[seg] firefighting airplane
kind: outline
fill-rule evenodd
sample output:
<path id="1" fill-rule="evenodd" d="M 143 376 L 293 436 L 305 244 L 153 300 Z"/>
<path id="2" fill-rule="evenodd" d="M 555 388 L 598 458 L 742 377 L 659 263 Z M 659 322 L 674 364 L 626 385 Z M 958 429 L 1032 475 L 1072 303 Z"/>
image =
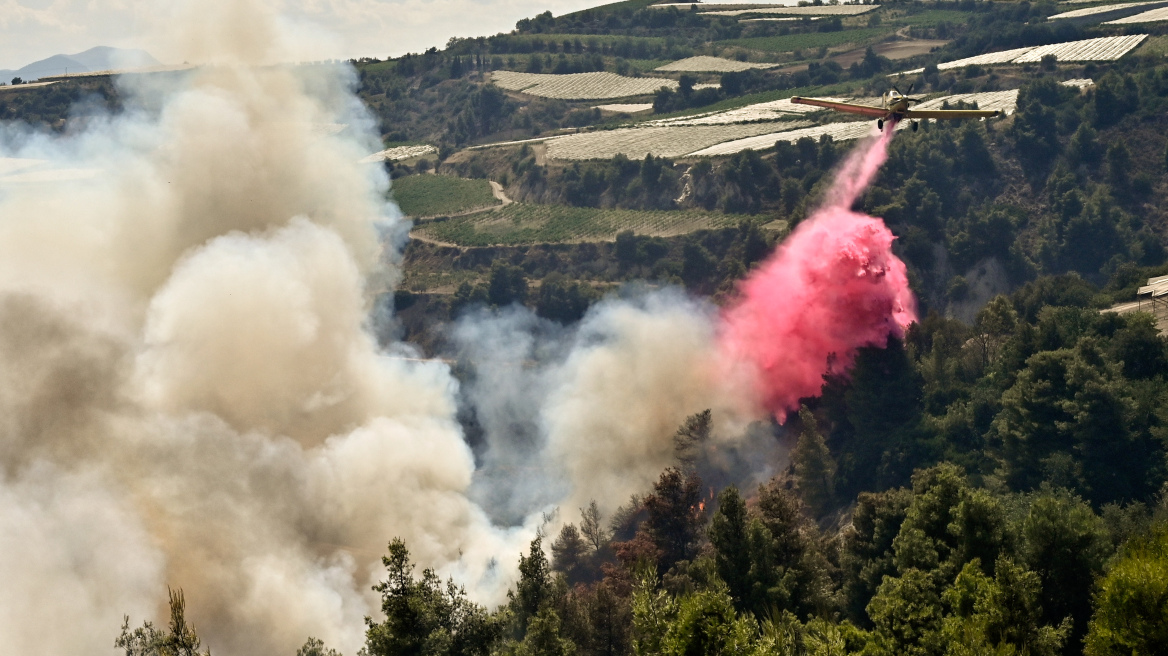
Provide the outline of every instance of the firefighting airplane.
<path id="1" fill-rule="evenodd" d="M 904 119 L 944 119 L 984 118 L 999 116 L 1000 110 L 913 110 L 909 108 L 910 103 L 921 102 L 921 99 L 903 95 L 894 87 L 883 95 L 881 107 L 799 97 L 791 97 L 792 103 L 809 105 L 876 118 L 879 130 L 883 130 L 885 121 L 890 121 L 894 124 Z M 916 131 L 920 122 L 916 120 L 912 121 L 912 129 Z M 912 92 L 911 85 L 908 93 Z"/>

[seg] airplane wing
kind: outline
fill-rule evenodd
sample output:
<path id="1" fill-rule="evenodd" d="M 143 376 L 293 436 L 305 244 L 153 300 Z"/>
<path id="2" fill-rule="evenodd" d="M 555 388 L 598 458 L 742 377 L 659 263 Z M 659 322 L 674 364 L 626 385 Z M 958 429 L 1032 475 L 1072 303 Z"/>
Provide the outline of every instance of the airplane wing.
<path id="1" fill-rule="evenodd" d="M 889 114 L 888 110 L 878 107 L 810 98 L 796 97 L 790 99 L 792 103 L 809 105 L 821 107 L 838 111 L 862 115 L 871 117 L 882 118 Z"/>
<path id="2" fill-rule="evenodd" d="M 982 118 L 995 117 L 1000 115 L 1000 111 L 996 110 L 910 110 L 904 113 L 904 118 L 915 119 L 951 119 L 974 118 Z"/>

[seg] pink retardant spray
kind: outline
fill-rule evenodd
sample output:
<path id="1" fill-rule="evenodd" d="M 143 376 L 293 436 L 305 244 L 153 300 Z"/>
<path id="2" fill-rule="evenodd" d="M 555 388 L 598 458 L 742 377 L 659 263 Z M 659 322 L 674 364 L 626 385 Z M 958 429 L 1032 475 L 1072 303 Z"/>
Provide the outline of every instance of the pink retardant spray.
<path id="1" fill-rule="evenodd" d="M 881 220 L 852 210 L 853 205 L 886 160 L 893 128 L 864 138 L 835 173 L 835 179 L 822 204 L 770 256 L 739 285 L 737 299 L 723 312 L 720 336 L 723 354 L 744 368 L 759 402 L 781 421 L 798 406 L 800 398 L 819 395 L 827 369 L 847 370 L 860 346 L 885 345 L 890 334 L 902 338 L 906 328 L 916 320 L 916 302 L 908 284 L 905 264 L 891 252 L 894 236 Z"/>

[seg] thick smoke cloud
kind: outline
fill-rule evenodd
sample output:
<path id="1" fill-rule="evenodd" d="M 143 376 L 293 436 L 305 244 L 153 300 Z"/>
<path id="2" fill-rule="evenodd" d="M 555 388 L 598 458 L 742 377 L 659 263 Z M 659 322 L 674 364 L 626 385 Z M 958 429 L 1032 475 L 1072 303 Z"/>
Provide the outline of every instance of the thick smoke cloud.
<path id="1" fill-rule="evenodd" d="M 403 222 L 386 197 L 389 182 L 380 168 L 356 163 L 379 147 L 348 68 L 276 66 L 300 36 L 261 0 L 219 1 L 170 24 L 182 29 L 168 38 L 207 65 L 179 75 L 126 77 L 119 81 L 128 109 L 117 116 L 88 118 L 55 137 L 0 125 L 0 171 L 25 170 L 0 177 L 0 546 L 0 633 L 15 653 L 107 654 L 125 613 L 136 622 L 163 617 L 166 585 L 185 589 L 190 618 L 211 650 L 221 654 L 291 654 L 311 634 L 351 655 L 363 644 L 364 616 L 379 616 L 379 601 L 369 587 L 382 576 L 380 557 L 393 536 L 404 538 L 419 563 L 453 576 L 480 601 L 497 604 L 514 577 L 515 561 L 548 513 L 568 522 L 594 496 L 606 516 L 675 462 L 673 435 L 686 416 L 712 408 L 716 430 L 700 465 L 740 484 L 784 464 L 771 432 L 758 424 L 760 398 L 750 366 L 727 365 L 717 310 L 678 291 L 642 291 L 602 301 L 571 331 L 543 322 L 521 308 L 467 315 L 450 332 L 460 375 L 442 360 L 427 361 L 407 344 L 378 345 L 377 296 L 393 287 Z"/>
<path id="2" fill-rule="evenodd" d="M 271 66 L 289 40 L 278 17 L 259 2 L 205 3 L 174 39 L 207 65 L 180 75 L 123 77 L 124 113 L 78 122 L 59 137 L 35 133 L 16 125 L 0 126 L 0 159 L 6 170 L 25 169 L 0 179 L 0 502 L 1 633 L 18 653 L 107 654 L 125 613 L 135 622 L 163 617 L 166 585 L 185 589 L 190 617 L 208 646 L 220 654 L 290 654 L 311 634 L 352 655 L 363 643 L 364 616 L 380 614 L 375 593 L 386 542 L 400 535 L 421 564 L 454 576 L 482 601 L 496 603 L 514 576 L 515 561 L 547 511 L 583 505 L 593 494 L 607 511 L 646 487 L 671 459 L 671 435 L 687 414 L 726 405 L 724 388 L 712 377 L 713 312 L 676 294 L 604 303 L 576 331 L 565 335 L 532 319 L 470 318 L 461 325 L 464 356 L 478 369 L 463 392 L 445 362 L 422 360 L 408 344 L 377 345 L 373 307 L 397 279 L 395 238 L 404 228 L 394 207 L 384 202 L 389 184 L 381 168 L 356 163 L 378 147 L 347 68 Z M 474 408 L 485 435 L 476 458 L 459 422 L 459 398 Z M 504 487 L 496 474 L 513 465 L 523 470 Z M 218 28 L 248 22 L 246 34 Z"/>

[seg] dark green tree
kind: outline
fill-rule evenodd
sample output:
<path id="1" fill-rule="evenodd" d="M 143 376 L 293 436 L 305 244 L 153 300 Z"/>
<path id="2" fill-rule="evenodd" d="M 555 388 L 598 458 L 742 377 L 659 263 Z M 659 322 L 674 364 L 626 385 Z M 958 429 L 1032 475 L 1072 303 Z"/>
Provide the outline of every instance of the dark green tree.
<path id="1" fill-rule="evenodd" d="M 465 590 L 448 581 L 445 586 L 432 570 L 426 569 L 419 580 L 414 579 L 409 553 L 403 541 L 396 539 L 389 544 L 389 554 L 381 559 L 387 570 L 387 579 L 372 588 L 382 594 L 382 610 L 386 617 L 384 622 L 378 623 L 367 617 L 366 650 L 372 656 L 486 656 L 500 637 L 500 626 L 484 609 L 466 598 Z"/>
<path id="2" fill-rule="evenodd" d="M 699 506 L 702 496 L 702 481 L 695 471 L 685 473 L 678 469 L 668 468 L 654 485 L 653 492 L 645 497 L 643 503 L 648 516 L 644 524 L 645 531 L 662 554 L 659 562 L 660 572 L 667 572 L 679 561 L 692 559 L 695 554 L 704 521 L 704 515 Z"/>
<path id="3" fill-rule="evenodd" d="M 1118 558 L 1100 581 L 1094 597 L 1094 613 L 1086 640 L 1085 653 L 1089 656 L 1127 656 L 1135 654 L 1168 654 L 1168 525 L 1159 524 L 1148 535 L 1137 537 L 1123 547 Z"/>
<path id="4" fill-rule="evenodd" d="M 834 494 L 835 463 L 818 428 L 814 414 L 804 404 L 799 411 L 801 430 L 792 458 L 797 484 L 804 502 L 814 515 L 822 515 L 830 508 Z"/>

